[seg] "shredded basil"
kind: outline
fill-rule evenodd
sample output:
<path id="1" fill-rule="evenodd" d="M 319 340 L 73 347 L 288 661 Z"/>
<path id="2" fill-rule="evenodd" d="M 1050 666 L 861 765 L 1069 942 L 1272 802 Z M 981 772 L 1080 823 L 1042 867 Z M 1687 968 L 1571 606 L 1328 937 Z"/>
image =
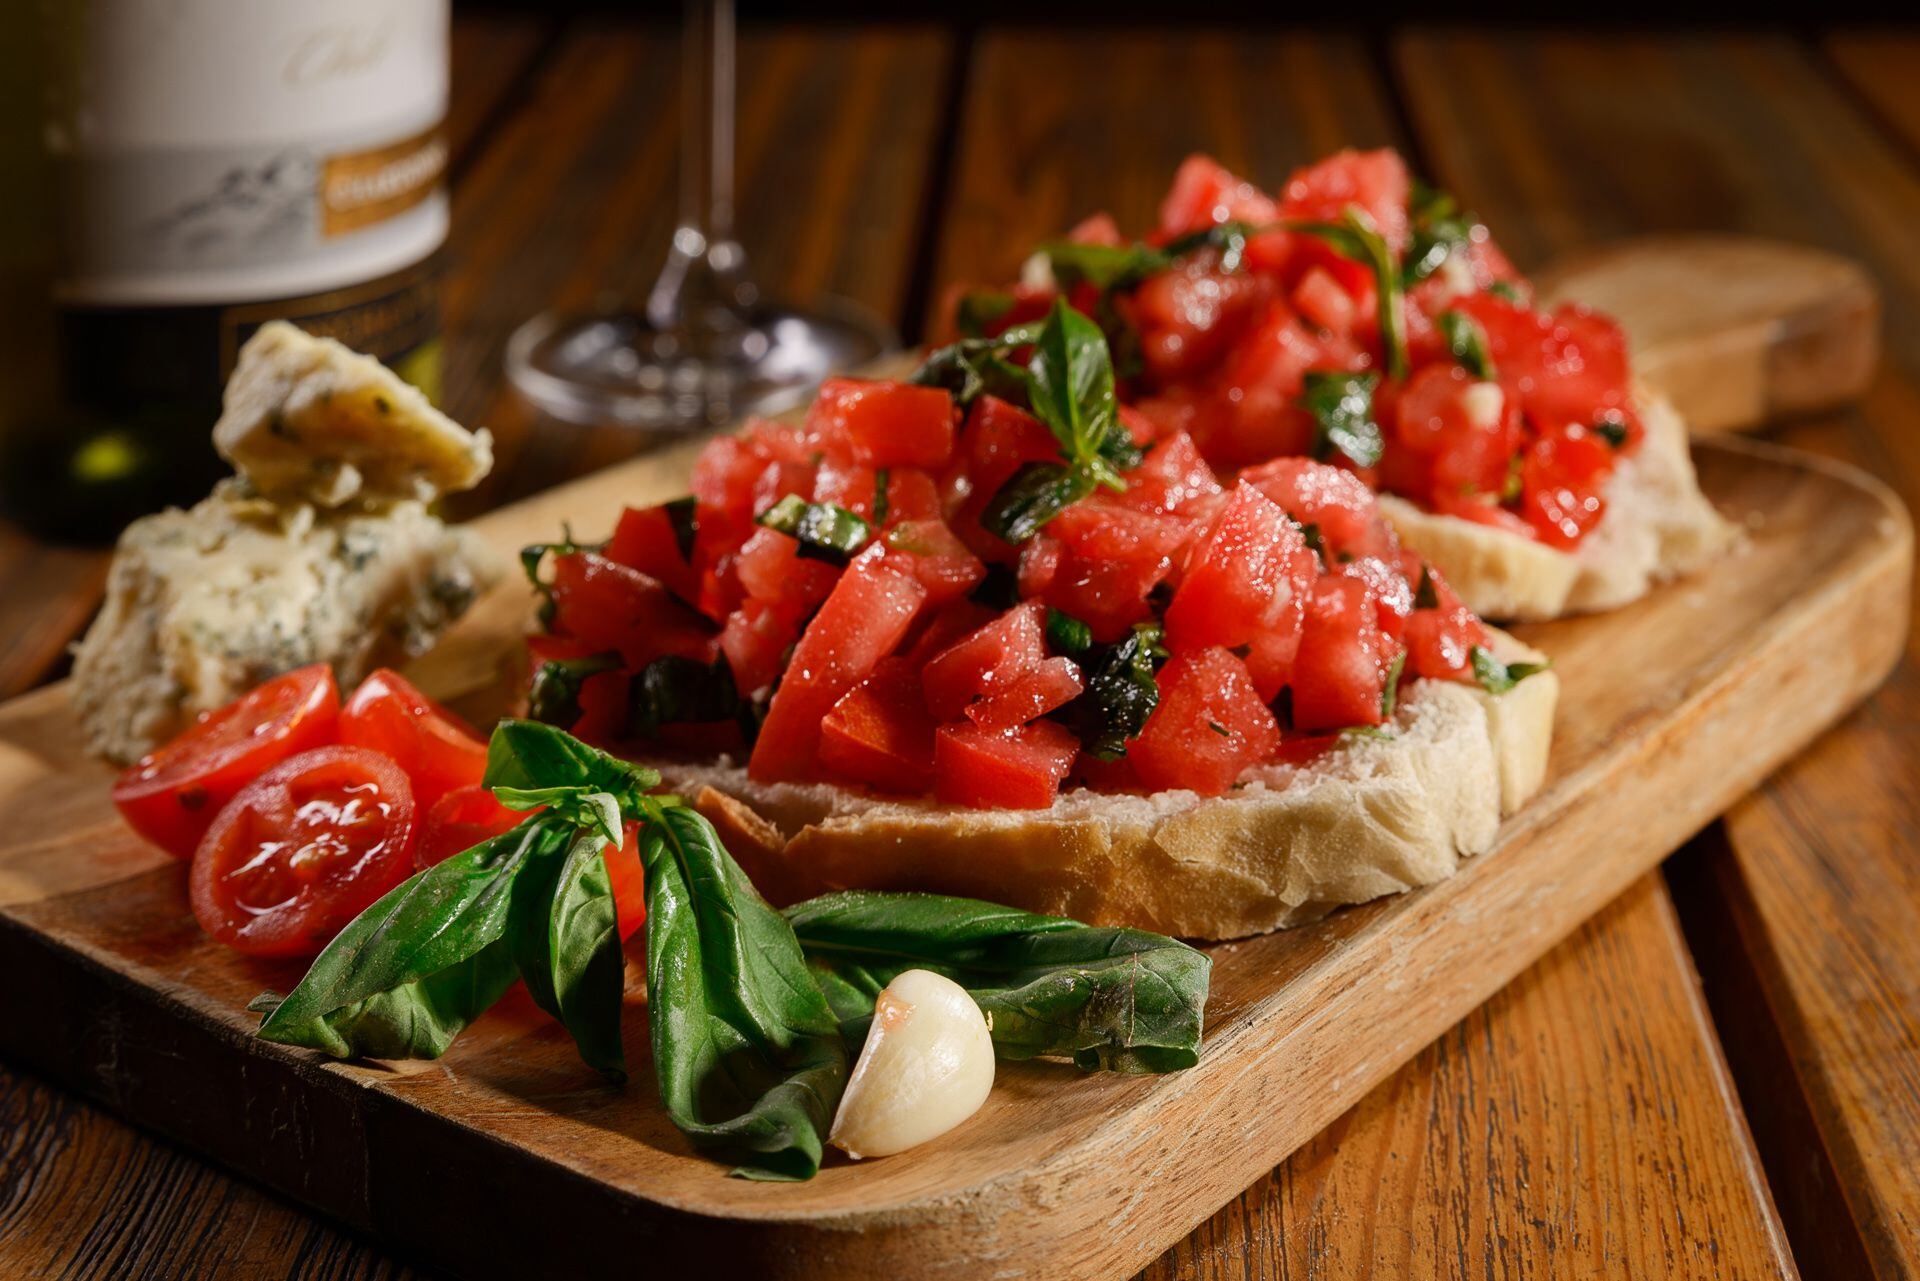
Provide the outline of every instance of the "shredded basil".
<path id="1" fill-rule="evenodd" d="M 982 527 L 1005 542 L 1017 545 L 1032 537 L 1049 521 L 1072 504 L 1090 495 L 1097 486 L 1087 470 L 1058 463 L 1027 463 L 996 492 L 980 517 Z"/>
<path id="2" fill-rule="evenodd" d="M 1048 608 L 1046 615 L 1045 633 L 1049 644 L 1058 653 L 1077 658 L 1091 649 L 1093 644 L 1091 630 L 1085 622 L 1052 608 Z"/>
<path id="3" fill-rule="evenodd" d="M 1522 302 L 1522 296 L 1518 287 L 1511 282 L 1503 280 L 1497 280 L 1488 285 L 1485 292 L 1493 295 L 1511 303 L 1518 304 Z"/>
<path id="4" fill-rule="evenodd" d="M 1348 205 L 1339 223 L 1293 222 L 1282 224 L 1289 230 L 1318 237 L 1343 256 L 1369 267 L 1375 275 L 1378 323 L 1389 376 L 1398 379 L 1405 378 L 1408 368 L 1404 313 L 1403 282 L 1391 248 L 1369 214 L 1356 205 Z"/>
<path id="5" fill-rule="evenodd" d="M 567 729 L 578 722 L 583 713 L 579 703 L 581 689 L 586 679 L 598 673 L 617 669 L 621 663 L 620 655 L 611 651 L 578 658 L 547 660 L 534 672 L 529 693 L 529 715 L 533 720 Z"/>
<path id="6" fill-rule="evenodd" d="M 1115 760 L 1125 756 L 1127 743 L 1138 736 L 1157 705 L 1159 692 L 1155 677 L 1156 668 L 1168 655 L 1159 624 L 1141 623 L 1117 644 L 1091 650 L 1082 665 L 1087 680 L 1083 692 L 1059 711 L 1058 716 L 1079 734 L 1083 750 L 1097 759 Z"/>
<path id="7" fill-rule="evenodd" d="M 856 513 L 833 503 L 810 503 L 790 493 L 756 517 L 756 524 L 796 538 L 800 556 L 844 566 L 867 542 L 871 534 L 870 524 Z"/>
<path id="8" fill-rule="evenodd" d="M 1407 652 L 1403 650 L 1392 659 L 1387 671 L 1381 698 L 1381 712 L 1383 721 L 1391 721 L 1397 705 L 1398 684 L 1403 671 Z"/>
<path id="9" fill-rule="evenodd" d="M 1452 254 L 1465 250 L 1472 240 L 1477 224 L 1473 216 L 1460 210 L 1453 195 L 1416 179 L 1409 200 L 1411 228 L 1410 244 L 1402 275 L 1405 284 L 1410 287 L 1432 275 Z"/>
<path id="10" fill-rule="evenodd" d="M 629 688 L 628 734 L 636 738 L 654 738 L 663 726 L 684 723 L 715 723 L 739 719 L 743 707 L 729 665 L 723 657 L 708 665 L 682 656 L 668 655 L 651 661 L 634 677 Z"/>
<path id="11" fill-rule="evenodd" d="M 1484 381 L 1494 379 L 1497 375 L 1490 355 L 1484 330 L 1474 318 L 1461 312 L 1449 310 L 1439 316 L 1441 328 L 1454 358 L 1473 378 Z"/>
<path id="12" fill-rule="evenodd" d="M 1374 372 L 1310 371 L 1304 377 L 1300 404 L 1312 415 L 1315 425 L 1313 456 L 1324 461 L 1337 453 L 1363 468 L 1377 464 L 1384 450 L 1384 434 L 1373 414 L 1373 396 L 1380 377 Z"/>
<path id="13" fill-rule="evenodd" d="M 1629 435 L 1626 423 L 1620 419 L 1606 418 L 1593 424 L 1591 430 L 1615 449 L 1623 448 Z"/>
<path id="14" fill-rule="evenodd" d="M 1512 689 L 1519 681 L 1550 668 L 1551 662 L 1534 663 L 1528 662 L 1505 664 L 1483 646 L 1473 646 L 1470 650 L 1470 660 L 1475 679 L 1487 693 L 1497 695 Z"/>
<path id="15" fill-rule="evenodd" d="M 1013 309 L 1017 301 L 1013 294 L 1003 291 L 981 290 L 966 293 L 958 301 L 955 313 L 955 324 L 961 336 L 971 338 L 981 338 Z"/>
<path id="16" fill-rule="evenodd" d="M 691 563 L 698 531 L 697 508 L 696 500 L 691 495 L 667 502 L 663 507 L 673 533 L 681 561 Z"/>
<path id="17" fill-rule="evenodd" d="M 1421 566 L 1421 571 L 1414 597 L 1414 609 L 1439 608 L 1440 602 L 1430 566 L 1423 562 Z"/>

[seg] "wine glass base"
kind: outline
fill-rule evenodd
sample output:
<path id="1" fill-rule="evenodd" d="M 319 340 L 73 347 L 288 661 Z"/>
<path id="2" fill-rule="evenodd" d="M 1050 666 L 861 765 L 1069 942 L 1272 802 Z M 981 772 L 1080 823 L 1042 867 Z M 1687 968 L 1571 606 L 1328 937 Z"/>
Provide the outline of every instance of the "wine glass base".
<path id="1" fill-rule="evenodd" d="M 883 320 L 851 304 L 832 299 L 812 311 L 776 306 L 757 309 L 743 328 L 695 353 L 683 332 L 655 330 L 637 313 L 543 314 L 524 323 L 508 340 L 505 363 L 510 382 L 539 408 L 558 419 L 586 425 L 611 424 L 641 429 L 692 431 L 752 414 L 774 414 L 800 404 L 821 380 L 898 349 L 898 338 Z"/>

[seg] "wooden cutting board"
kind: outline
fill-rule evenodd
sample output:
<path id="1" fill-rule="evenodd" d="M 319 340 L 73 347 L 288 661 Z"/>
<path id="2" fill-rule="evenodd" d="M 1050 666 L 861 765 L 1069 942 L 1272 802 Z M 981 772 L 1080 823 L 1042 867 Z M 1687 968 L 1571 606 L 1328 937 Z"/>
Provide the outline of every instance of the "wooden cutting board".
<path id="1" fill-rule="evenodd" d="M 463 1272 L 562 1274 L 625 1260 L 771 1278 L 1124 1277 L 1180 1238 L 1505 983 L 1876 686 L 1902 649 L 1911 567 L 1911 525 L 1895 497 L 1864 474 L 1764 445 L 1725 442 L 1696 448 L 1706 492 L 1750 530 L 1750 544 L 1708 573 L 1610 615 L 1522 629 L 1556 658 L 1564 689 L 1547 787 L 1453 880 L 1284 933 L 1218 947 L 1201 1064 L 1163 1078 L 1088 1077 L 1056 1064 L 1007 1065 L 979 1116 L 943 1139 L 899 1158 L 857 1164 L 836 1158 L 806 1185 L 745 1183 L 689 1150 L 655 1101 L 639 985 L 627 1026 L 633 1083 L 610 1088 L 580 1064 L 566 1036 L 517 995 L 484 1019 L 438 1064 L 343 1064 L 254 1041 L 244 1003 L 263 987 L 287 988 L 299 969 L 247 961 L 202 937 L 186 908 L 183 866 L 143 846 L 120 825 L 106 798 L 110 770 L 84 757 L 62 686 L 0 706 L 0 1051 L 89 1091 L 115 1108 L 348 1222 Z M 552 535 L 564 518 L 583 535 L 608 528 L 621 505 L 658 500 L 681 489 L 691 446 L 607 470 L 480 522 L 504 551 Z M 488 598 L 419 676 L 483 714 L 513 656 L 531 602 L 512 585 Z"/>

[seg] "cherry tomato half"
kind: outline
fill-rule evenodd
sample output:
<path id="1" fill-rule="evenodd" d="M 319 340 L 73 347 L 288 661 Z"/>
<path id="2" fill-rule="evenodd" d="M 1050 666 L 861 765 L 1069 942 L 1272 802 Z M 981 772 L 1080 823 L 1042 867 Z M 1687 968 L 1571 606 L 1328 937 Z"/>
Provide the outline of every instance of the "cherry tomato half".
<path id="1" fill-rule="evenodd" d="M 223 806 L 254 778 L 284 759 L 332 741 L 339 712 L 339 694 L 330 666 L 316 663 L 270 680 L 223 708 L 202 715 L 195 724 L 124 772 L 113 787 L 112 798 L 129 824 L 145 838 L 179 858 L 190 858 Z"/>
<path id="2" fill-rule="evenodd" d="M 392 760 L 364 748 L 330 745 L 282 761 L 241 790 L 220 813 L 195 852 L 189 881 L 194 914 L 206 932 L 244 954 L 273 957 L 314 956 L 355 916 L 414 872 L 415 805 L 407 777 Z"/>
<path id="3" fill-rule="evenodd" d="M 462 719 L 430 698 L 400 675 L 384 667 L 369 675 L 347 701 L 340 717 L 339 740 L 343 744 L 368 748 L 390 757 L 409 776 L 417 805 L 426 810 L 452 789 L 479 785 L 484 773 L 488 746 Z"/>
<path id="4" fill-rule="evenodd" d="M 424 869 L 507 831 L 527 817 L 529 812 L 512 810 L 500 804 L 486 788 L 476 786 L 453 789 L 433 805 L 422 824 L 415 850 L 415 866 Z M 623 844 L 604 850 L 618 917 L 620 936 L 624 939 L 634 933 L 645 920 L 644 871 L 638 854 L 637 823 L 625 826 Z"/>

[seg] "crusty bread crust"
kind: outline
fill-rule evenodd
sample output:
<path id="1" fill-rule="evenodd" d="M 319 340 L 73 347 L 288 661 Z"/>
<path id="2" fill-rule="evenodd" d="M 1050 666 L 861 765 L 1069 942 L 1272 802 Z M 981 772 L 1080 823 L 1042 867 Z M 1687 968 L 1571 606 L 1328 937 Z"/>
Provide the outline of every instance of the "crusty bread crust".
<path id="1" fill-rule="evenodd" d="M 1641 415 L 1646 431 L 1641 447 L 1622 461 L 1605 488 L 1607 509 L 1601 521 L 1571 554 L 1501 529 L 1424 511 L 1398 496 L 1381 495 L 1380 509 L 1406 545 L 1437 566 L 1467 606 L 1486 619 L 1531 621 L 1615 608 L 1643 596 L 1653 585 L 1693 570 L 1729 548 L 1736 534 L 1700 491 L 1688 451 L 1686 428 L 1667 401 L 1643 393 Z"/>
<path id="2" fill-rule="evenodd" d="M 1181 790 L 1140 797 L 1073 790 L 1045 811 L 973 811 L 922 801 L 878 798 L 829 784 L 759 784 L 732 762 L 698 766 L 660 762 L 666 782 L 713 819 L 733 854 L 769 897 L 784 901 L 834 888 L 907 889 L 967 895 L 1099 924 L 1136 926 L 1188 938 L 1230 939 L 1309 922 L 1336 908 L 1438 881 L 1492 844 L 1500 819 L 1537 790 L 1544 775 L 1559 680 L 1547 670 L 1495 698 L 1464 684 L 1418 680 L 1407 687 L 1388 737 L 1352 736 L 1307 766 L 1263 766 L 1225 797 L 1206 798 Z M 1542 658 L 1511 638 L 1496 633 L 1495 650 L 1510 661 Z"/>

